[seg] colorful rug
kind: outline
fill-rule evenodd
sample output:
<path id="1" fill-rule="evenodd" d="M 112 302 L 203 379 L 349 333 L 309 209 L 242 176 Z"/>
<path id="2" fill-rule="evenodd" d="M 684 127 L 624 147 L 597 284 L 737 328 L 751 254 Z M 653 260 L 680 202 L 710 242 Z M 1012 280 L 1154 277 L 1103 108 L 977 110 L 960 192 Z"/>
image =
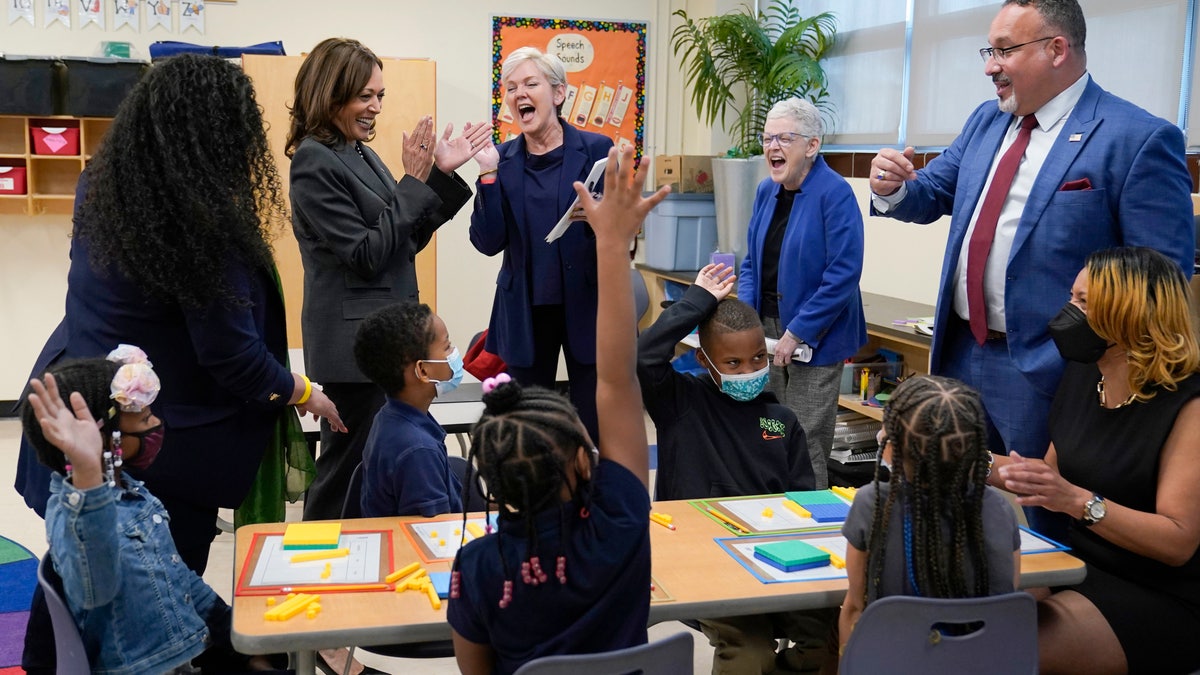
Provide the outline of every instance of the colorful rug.
<path id="1" fill-rule="evenodd" d="M 38 560 L 31 552 L 19 544 L 0 536 L 0 675 L 23 673 L 20 663 L 26 626 L 32 594 L 37 582 L 36 572 Z"/>

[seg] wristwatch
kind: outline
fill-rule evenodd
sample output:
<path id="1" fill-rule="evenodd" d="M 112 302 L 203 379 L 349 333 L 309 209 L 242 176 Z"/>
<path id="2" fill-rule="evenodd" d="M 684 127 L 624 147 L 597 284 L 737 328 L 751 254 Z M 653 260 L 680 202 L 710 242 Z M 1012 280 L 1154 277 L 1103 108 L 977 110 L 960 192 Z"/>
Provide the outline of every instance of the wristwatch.
<path id="1" fill-rule="evenodd" d="M 1107 512 L 1106 503 L 1100 495 L 1093 493 L 1092 498 L 1085 503 L 1083 512 L 1082 521 L 1085 526 L 1090 526 L 1100 521 L 1105 517 Z"/>

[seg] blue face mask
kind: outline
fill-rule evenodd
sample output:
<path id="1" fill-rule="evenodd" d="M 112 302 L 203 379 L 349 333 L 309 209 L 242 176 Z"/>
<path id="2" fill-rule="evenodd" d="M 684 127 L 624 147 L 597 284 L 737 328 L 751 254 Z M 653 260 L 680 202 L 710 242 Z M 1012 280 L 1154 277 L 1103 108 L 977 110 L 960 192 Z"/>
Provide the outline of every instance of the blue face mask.
<path id="1" fill-rule="evenodd" d="M 437 396 L 442 396 L 457 388 L 463 379 L 464 373 L 464 366 L 462 357 L 457 347 L 454 347 L 452 351 L 446 359 L 435 360 L 429 359 L 421 360 L 426 363 L 446 363 L 451 367 L 452 375 L 449 380 L 438 380 L 430 378 L 430 382 L 434 382 Z"/>
<path id="2" fill-rule="evenodd" d="M 752 400 L 762 393 L 769 379 L 769 366 L 765 366 L 760 370 L 746 374 L 723 374 L 712 365 L 712 370 L 716 370 L 719 380 L 713 378 L 714 383 L 718 384 L 721 391 L 737 401 L 744 402 Z M 701 352 L 703 352 L 711 367 L 712 361 L 701 347 Z"/>

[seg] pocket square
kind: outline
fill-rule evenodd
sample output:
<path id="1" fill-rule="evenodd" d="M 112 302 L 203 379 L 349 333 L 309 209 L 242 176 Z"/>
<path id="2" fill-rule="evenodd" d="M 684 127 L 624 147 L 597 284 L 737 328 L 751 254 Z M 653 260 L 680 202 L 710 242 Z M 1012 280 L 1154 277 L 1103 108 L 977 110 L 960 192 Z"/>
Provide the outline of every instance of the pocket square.
<path id="1" fill-rule="evenodd" d="M 1060 188 L 1060 191 L 1067 191 L 1088 190 L 1092 189 L 1092 185 L 1087 177 L 1084 178 L 1065 182 Z"/>

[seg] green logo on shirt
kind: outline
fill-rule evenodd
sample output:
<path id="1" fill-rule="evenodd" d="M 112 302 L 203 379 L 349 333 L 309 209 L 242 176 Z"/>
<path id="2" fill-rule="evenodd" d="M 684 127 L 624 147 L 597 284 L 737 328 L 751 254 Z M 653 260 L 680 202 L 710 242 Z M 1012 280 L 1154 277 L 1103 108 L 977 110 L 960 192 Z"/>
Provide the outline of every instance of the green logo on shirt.
<path id="1" fill-rule="evenodd" d="M 785 425 L 779 420 L 768 418 L 760 418 L 760 428 L 764 431 L 783 436 L 785 430 Z"/>

